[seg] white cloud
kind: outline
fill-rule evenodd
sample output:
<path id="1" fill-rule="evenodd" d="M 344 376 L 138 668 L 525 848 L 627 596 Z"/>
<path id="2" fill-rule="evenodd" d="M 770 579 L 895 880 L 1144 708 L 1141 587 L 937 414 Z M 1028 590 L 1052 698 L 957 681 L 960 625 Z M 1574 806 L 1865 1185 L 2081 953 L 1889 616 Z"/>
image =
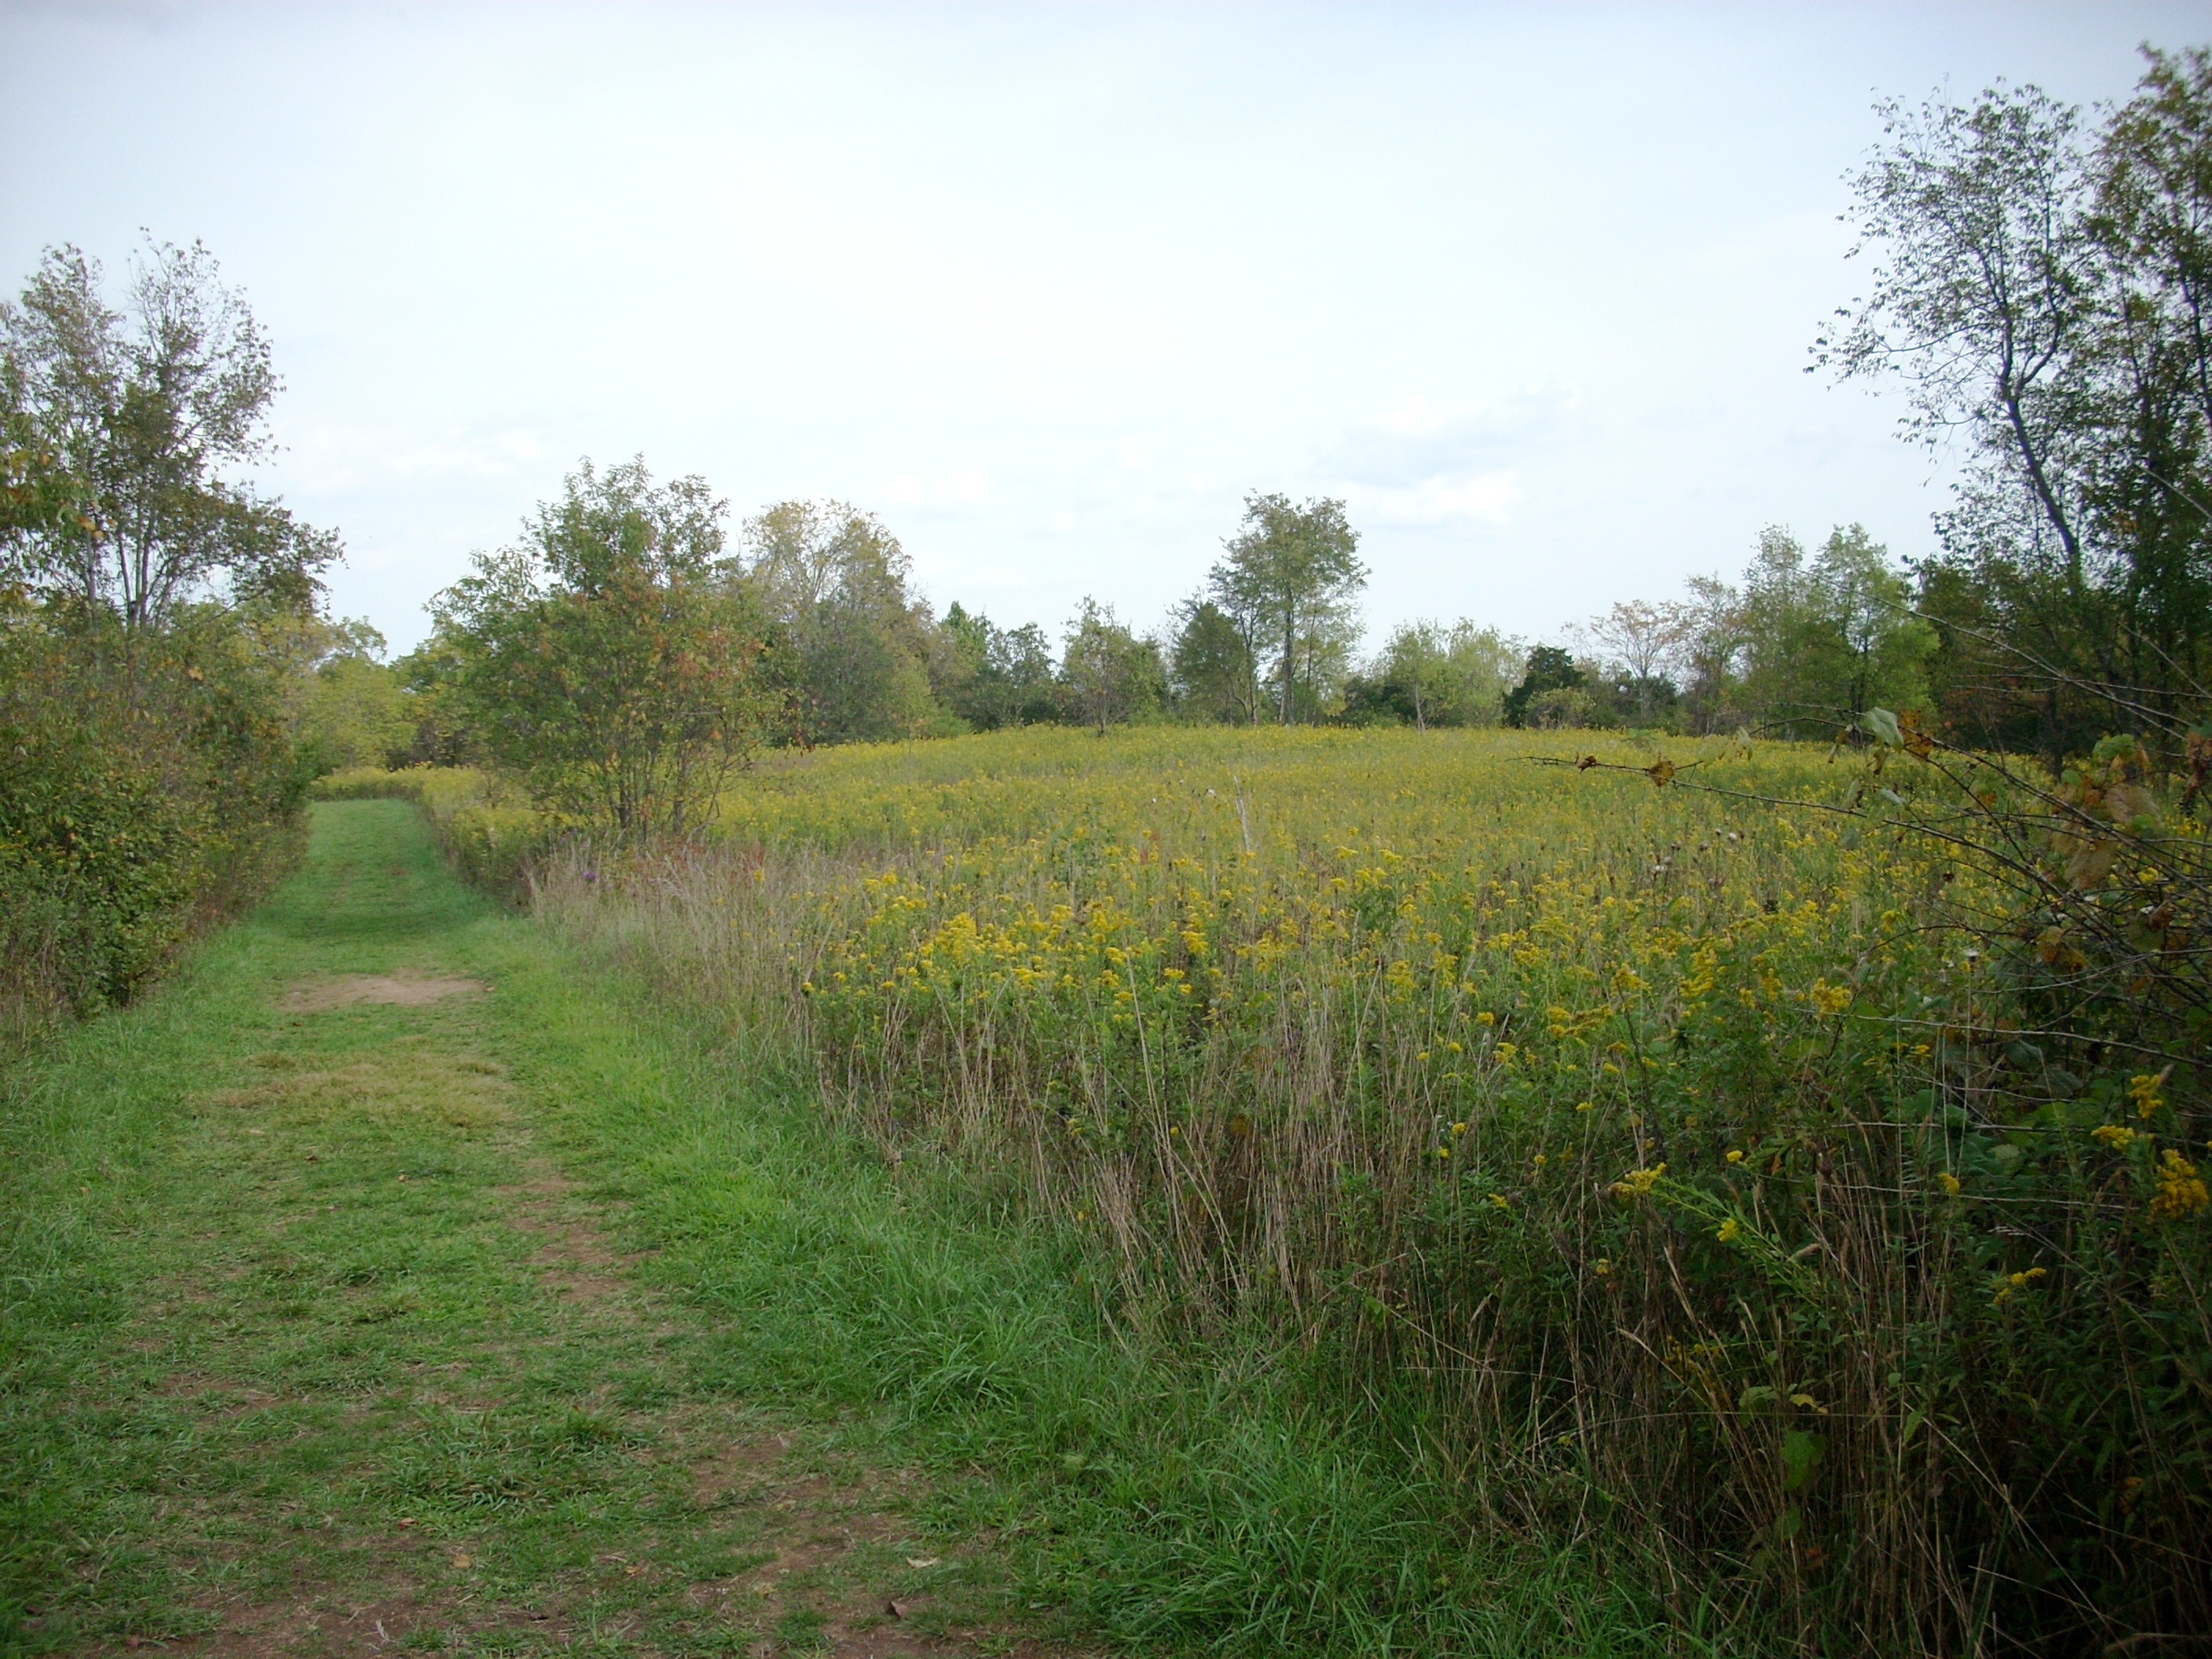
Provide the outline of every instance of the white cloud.
<path id="1" fill-rule="evenodd" d="M 1400 488 L 1433 477 L 1499 469 L 1540 447 L 1570 438 L 1587 425 L 1583 398 L 1574 387 L 1528 387 L 1502 398 L 1456 408 L 1439 407 L 1425 398 L 1415 398 L 1376 417 L 1344 430 L 1317 462 L 1317 472 L 1349 483 Z"/>
<path id="2" fill-rule="evenodd" d="M 1516 473 L 1504 471 L 1469 475 L 1431 477 L 1410 487 L 1392 488 L 1347 485 L 1345 497 L 1355 517 L 1364 514 L 1390 523 L 1436 525 L 1455 520 L 1501 525 L 1509 522 L 1521 494 Z"/>
<path id="3" fill-rule="evenodd" d="M 287 484 L 308 490 L 338 492 L 446 478 L 501 479 L 532 467 L 547 452 L 545 442 L 526 428 L 478 433 L 457 428 L 433 435 L 382 427 L 316 422 L 293 434 L 278 467 Z"/>
<path id="4" fill-rule="evenodd" d="M 909 474 L 895 478 L 884 491 L 884 499 L 893 507 L 909 510 L 938 511 L 956 510 L 981 504 L 991 495 L 990 481 L 982 471 L 969 468 L 933 479 Z"/>
<path id="5" fill-rule="evenodd" d="M 1529 388 L 1484 405 L 1453 408 L 1418 395 L 1338 435 L 1313 470 L 1331 493 L 1341 495 L 1357 515 L 1391 525 L 1508 524 L 1521 497 L 1523 465 L 1581 425 L 1582 399 L 1571 388 Z"/>

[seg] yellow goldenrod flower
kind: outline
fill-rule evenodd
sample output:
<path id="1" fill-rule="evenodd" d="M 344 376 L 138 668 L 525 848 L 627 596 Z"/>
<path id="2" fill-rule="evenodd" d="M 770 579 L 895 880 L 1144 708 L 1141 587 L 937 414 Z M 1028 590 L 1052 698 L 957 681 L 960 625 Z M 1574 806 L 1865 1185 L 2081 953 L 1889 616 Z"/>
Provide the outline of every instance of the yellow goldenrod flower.
<path id="1" fill-rule="evenodd" d="M 1961 1189 L 1961 1183 L 1956 1176 L 1948 1171 L 1939 1171 L 1936 1178 L 1943 1191 L 1949 1195 L 1957 1195 Z"/>
<path id="2" fill-rule="evenodd" d="M 2025 1288 L 2035 1280 L 2046 1276 L 2046 1269 L 2038 1267 L 2021 1272 L 2016 1272 L 2005 1277 L 1993 1296 L 1993 1304 L 2002 1304 L 2008 1300 L 2016 1291 Z"/>
<path id="3" fill-rule="evenodd" d="M 1742 1231 L 1739 1220 L 1732 1216 L 1723 1221 L 1715 1236 L 1717 1240 L 1723 1243 L 1731 1242 L 1740 1235 Z"/>
<path id="4" fill-rule="evenodd" d="M 2112 1150 L 2118 1152 L 2124 1152 L 2139 1138 L 2138 1132 L 2129 1127 L 2106 1124 L 2091 1130 L 2092 1136 Z"/>
<path id="5" fill-rule="evenodd" d="M 2136 1104 L 2139 1117 L 2148 1119 L 2165 1103 L 2161 1090 L 2172 1068 L 2168 1067 L 2155 1074 L 2137 1074 L 2132 1077 L 2128 1086 L 2128 1096 Z"/>
<path id="6" fill-rule="evenodd" d="M 2212 1199 L 2195 1165 L 2184 1157 L 2178 1149 L 2169 1148 L 2163 1153 L 2158 1172 L 2158 1188 L 2150 1206 L 2154 1215 L 2166 1218 L 2178 1218 L 2206 1208 Z"/>
<path id="7" fill-rule="evenodd" d="M 1854 993 L 1849 986 L 1832 986 L 1823 978 L 1815 981 L 1808 994 L 1808 999 L 1817 1012 L 1825 1016 L 1833 1016 L 1842 1013 L 1850 1006 L 1854 998 Z"/>
<path id="8" fill-rule="evenodd" d="M 1663 1176 L 1668 1166 L 1662 1163 L 1656 1165 L 1631 1170 L 1613 1185 L 1612 1190 L 1616 1195 L 1625 1199 L 1647 1197 Z"/>

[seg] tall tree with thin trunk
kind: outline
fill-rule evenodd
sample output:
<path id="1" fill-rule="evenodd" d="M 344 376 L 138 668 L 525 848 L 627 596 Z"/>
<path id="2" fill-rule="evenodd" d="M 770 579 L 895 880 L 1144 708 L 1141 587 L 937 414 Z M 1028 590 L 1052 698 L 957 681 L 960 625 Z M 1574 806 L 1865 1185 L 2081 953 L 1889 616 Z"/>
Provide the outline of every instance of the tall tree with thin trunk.
<path id="1" fill-rule="evenodd" d="M 1862 245 L 1877 260 L 1868 291 L 1815 345 L 1816 367 L 1901 381 L 1909 394 L 1906 434 L 1924 441 L 1961 441 L 1966 465 L 1954 507 L 1937 518 L 1944 550 L 1922 568 L 1921 605 L 1934 609 L 1947 643 L 1939 677 L 1954 708 L 1994 722 L 1976 739 L 2038 746 L 2052 762 L 2085 749 L 2112 726 L 2174 732 L 2212 707 L 2212 52 L 2154 51 L 2137 95 L 2089 132 L 2079 111 L 2033 88 L 1993 87 L 1969 103 L 1885 104 L 1886 139 L 1854 179 Z"/>
<path id="2" fill-rule="evenodd" d="M 1210 595 L 1224 614 L 1245 626 L 1258 649 L 1270 654 L 1279 722 L 1287 726 L 1320 713 L 1333 672 L 1340 672 L 1358 629 L 1352 603 L 1365 585 L 1367 572 L 1357 556 L 1358 534 L 1350 526 L 1343 501 L 1321 498 L 1297 507 L 1284 495 L 1255 493 L 1247 498 L 1243 529 L 1224 543 L 1227 556 L 1209 575 Z"/>

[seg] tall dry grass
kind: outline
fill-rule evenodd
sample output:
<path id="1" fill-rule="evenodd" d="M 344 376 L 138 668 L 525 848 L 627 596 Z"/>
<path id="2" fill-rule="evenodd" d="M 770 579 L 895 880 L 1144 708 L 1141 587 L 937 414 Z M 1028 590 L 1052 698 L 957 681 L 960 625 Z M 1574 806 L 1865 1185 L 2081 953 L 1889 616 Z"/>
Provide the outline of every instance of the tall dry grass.
<path id="1" fill-rule="evenodd" d="M 827 1097 L 896 1157 L 945 1159 L 1088 1238 L 1112 1285 L 1108 1312 L 1138 1340 L 1197 1345 L 1249 1372 L 1274 1367 L 1460 1492 L 1468 1523 L 1644 1545 L 1689 1602 L 1720 1586 L 1803 1644 L 1902 1652 L 2053 1650 L 2209 1627 L 2207 1213 L 2190 1152 L 2207 1127 L 2192 1076 L 2063 1073 L 2005 1035 L 2008 990 L 1947 916 L 1978 875 L 1921 841 L 1843 817 L 1756 811 L 1646 782 L 1532 768 L 1540 742 L 1513 737 L 1046 733 L 793 762 L 732 805 L 725 842 L 607 859 L 573 847 L 538 874 L 543 914 L 679 996 L 811 1061 Z M 1711 747 L 1699 775 L 1772 796 L 1841 793 L 1819 750 Z"/>

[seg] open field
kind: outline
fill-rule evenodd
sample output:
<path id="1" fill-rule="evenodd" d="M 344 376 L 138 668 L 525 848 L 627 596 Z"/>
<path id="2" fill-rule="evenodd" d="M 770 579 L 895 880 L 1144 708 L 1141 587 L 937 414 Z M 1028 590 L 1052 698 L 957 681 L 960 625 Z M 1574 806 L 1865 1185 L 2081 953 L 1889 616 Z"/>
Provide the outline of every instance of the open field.
<path id="1" fill-rule="evenodd" d="M 1956 918 L 1994 903 L 1972 865 L 1881 821 L 1772 804 L 1844 800 L 1861 764 L 1818 746 L 1669 742 L 1673 780 L 1534 765 L 1538 756 L 1659 767 L 1655 748 L 1583 734 L 1133 731 L 1103 738 L 1058 731 L 779 758 L 727 800 L 718 840 L 702 850 L 623 859 L 577 847 L 540 868 L 539 912 L 679 1000 L 809 1054 L 825 1098 L 898 1161 L 939 1165 L 1083 1249 L 1102 1316 L 1130 1345 L 1203 1358 L 1238 1389 L 1265 1371 L 1284 1411 L 1370 1433 L 1395 1477 L 1421 1486 L 1427 1536 L 1485 1529 L 1619 1552 L 1686 1624 L 1715 1602 L 1781 1640 L 1950 1648 L 2037 1631 L 2072 1640 L 2191 1622 L 2204 1595 L 2203 1221 L 2188 1131 L 2150 1073 L 2074 1077 L 2021 1042 L 2008 980 Z M 1371 1610 L 1433 1604 L 1446 1574 L 1356 1591 Z M 1188 1517 L 1188 1487 L 1169 1464 L 1139 1505 Z M 1166 1552 L 1226 1553 L 1191 1519 Z M 1226 1605 L 1193 1613 L 1189 1629 L 1235 1627 Z"/>
<path id="2" fill-rule="evenodd" d="M 1077 1655 L 1115 1617 L 1149 1647 L 1207 1633 L 1255 1653 L 1316 1638 L 1343 1650 L 1621 1654 L 1673 1648 L 1649 1601 L 1577 1564 L 1503 1539 L 1408 1540 L 1407 1565 L 1457 1572 L 1460 1595 L 1370 1595 L 1376 1536 L 1407 1527 L 1426 1500 L 1356 1444 L 1151 1363 L 1099 1319 L 1079 1249 L 848 1136 L 774 1051 L 631 998 L 557 937 L 465 890 L 436 864 L 425 827 L 398 801 L 320 805 L 307 866 L 267 905 L 210 940 L 145 1004 L 77 1029 L 5 1074 L 0 1121 L 0 1652 L 103 1655 L 131 1648 L 217 1654 Z M 1180 1530 L 1131 1507 L 1169 1458 L 1208 1512 L 1188 1538 L 1217 1547 L 1210 1563 L 1181 1555 Z"/>
<path id="3" fill-rule="evenodd" d="M 731 795 L 708 842 L 646 852 L 590 847 L 474 773 L 341 775 L 333 793 L 410 794 L 464 865 L 526 900 L 536 925 L 462 892 L 396 801 L 323 805 L 309 870 L 147 1006 L 82 1030 L 10 1081 L 9 1376 L 18 1646 L 90 1652 L 125 1634 L 194 1636 L 209 1651 L 368 1650 L 374 1623 L 455 1652 L 993 1651 L 1054 1640 L 1164 1651 L 1588 1655 L 2052 1648 L 2191 1626 L 2205 1530 L 2205 1215 L 2184 1123 L 2153 1076 L 2071 1078 L 2007 1035 L 2008 982 L 1950 924 L 1975 873 L 1881 823 L 1746 799 L 1840 797 L 1856 764 L 1814 747 L 1668 744 L 1602 740 L 1595 754 L 1652 775 L 1534 765 L 1564 743 L 1536 735 L 1138 731 L 1036 732 L 777 757 Z"/>

